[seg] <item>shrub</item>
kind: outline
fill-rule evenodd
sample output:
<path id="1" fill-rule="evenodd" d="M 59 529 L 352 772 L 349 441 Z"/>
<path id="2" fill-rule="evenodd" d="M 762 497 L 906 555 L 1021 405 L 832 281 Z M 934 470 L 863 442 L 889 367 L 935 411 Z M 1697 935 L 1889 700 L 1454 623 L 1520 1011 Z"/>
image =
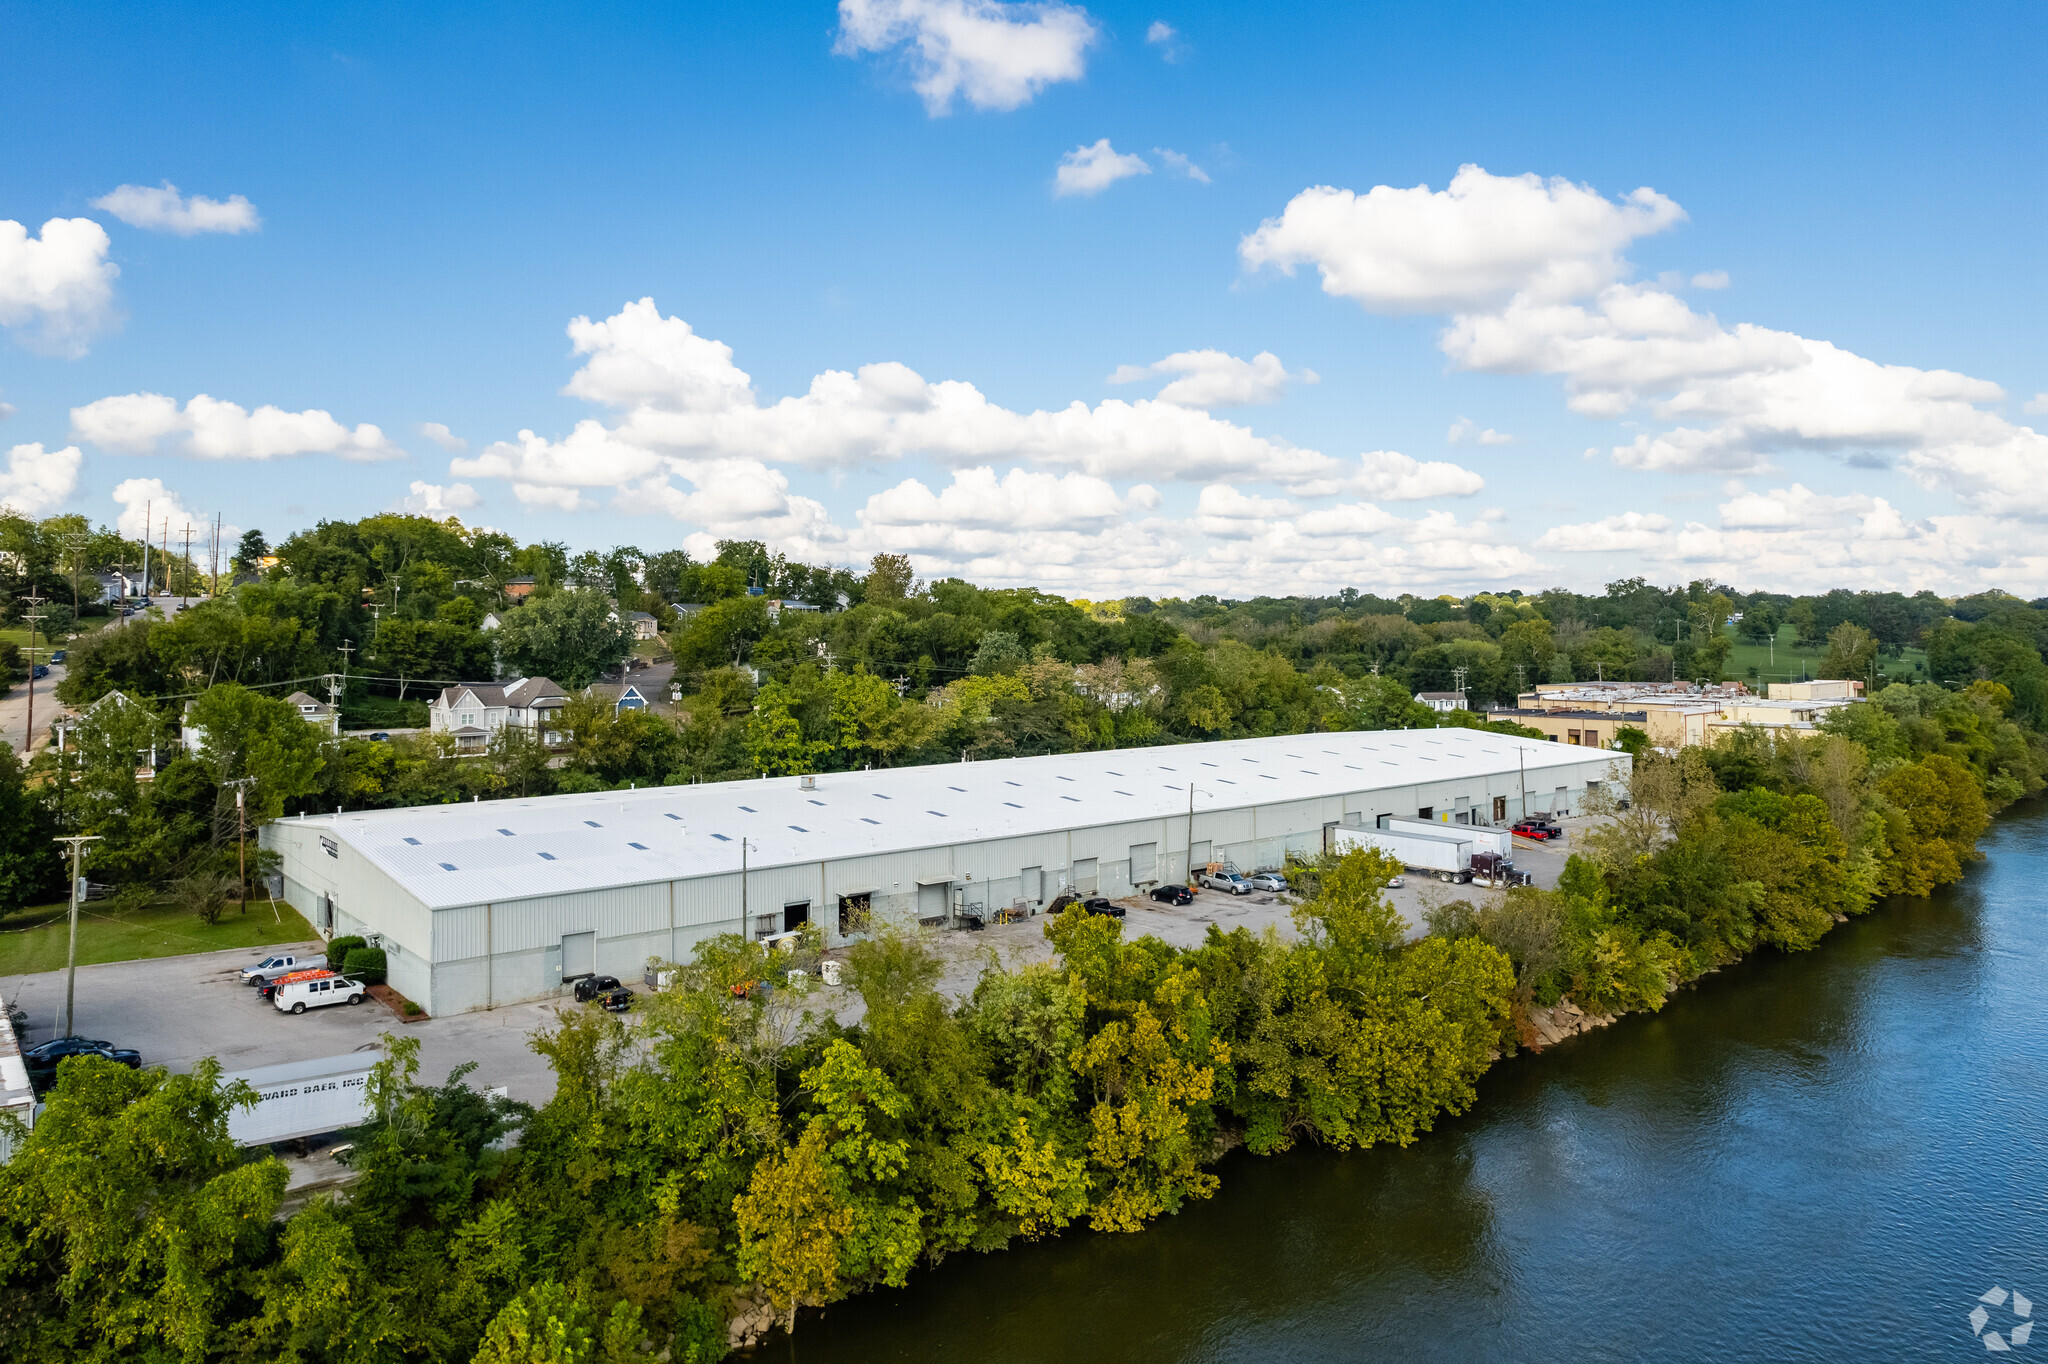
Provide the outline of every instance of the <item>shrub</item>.
<path id="1" fill-rule="evenodd" d="M 343 969 L 345 974 L 366 984 L 384 984 L 386 977 L 387 958 L 384 949 L 362 946 L 350 949 L 346 956 Z"/>
<path id="2" fill-rule="evenodd" d="M 334 937 L 327 945 L 326 954 L 329 969 L 342 970 L 349 952 L 367 946 L 366 940 L 360 936 L 347 935 Z"/>
<path id="3" fill-rule="evenodd" d="M 418 1016 L 424 1012 L 420 1005 L 415 1002 L 408 1000 L 404 1002 L 402 1011 L 406 1017 Z"/>

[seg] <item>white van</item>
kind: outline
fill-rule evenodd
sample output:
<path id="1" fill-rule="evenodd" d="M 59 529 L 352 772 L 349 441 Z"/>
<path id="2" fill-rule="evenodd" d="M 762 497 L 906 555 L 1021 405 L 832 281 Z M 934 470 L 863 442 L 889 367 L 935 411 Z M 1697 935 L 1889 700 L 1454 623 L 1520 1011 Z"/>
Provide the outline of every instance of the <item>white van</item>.
<path id="1" fill-rule="evenodd" d="M 274 991 L 273 1002 L 277 1010 L 301 1015 L 307 1008 L 341 1004 L 358 1005 L 367 997 L 367 990 L 362 984 L 337 974 L 324 974 L 316 978 L 282 981 Z"/>

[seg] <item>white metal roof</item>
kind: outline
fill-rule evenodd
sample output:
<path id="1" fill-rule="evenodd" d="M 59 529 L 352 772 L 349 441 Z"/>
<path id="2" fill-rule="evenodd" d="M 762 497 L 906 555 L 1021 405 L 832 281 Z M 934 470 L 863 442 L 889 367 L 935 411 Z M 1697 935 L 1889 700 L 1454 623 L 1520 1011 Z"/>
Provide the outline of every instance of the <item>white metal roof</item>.
<path id="1" fill-rule="evenodd" d="M 741 868 L 741 838 L 748 841 L 747 864 L 759 867 L 882 854 L 1186 813 L 1193 779 L 1197 813 L 1516 772 L 1518 749 L 1532 779 L 1540 772 L 1591 762 L 1627 760 L 1623 755 L 1461 728 L 1311 734 L 817 775 L 813 791 L 792 777 L 351 813 L 284 821 L 285 827 L 318 827 L 347 842 L 430 907 L 459 906 L 731 872 Z"/>

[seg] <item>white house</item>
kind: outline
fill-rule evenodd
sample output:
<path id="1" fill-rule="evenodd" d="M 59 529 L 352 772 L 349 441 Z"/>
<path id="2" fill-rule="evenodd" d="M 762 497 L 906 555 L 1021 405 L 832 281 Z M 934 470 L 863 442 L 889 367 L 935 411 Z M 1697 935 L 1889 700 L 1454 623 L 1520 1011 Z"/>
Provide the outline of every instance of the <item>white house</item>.
<path id="1" fill-rule="evenodd" d="M 1414 700 L 1429 707 L 1436 712 L 1443 713 L 1468 709 L 1466 694 L 1459 692 L 1419 692 L 1414 695 Z"/>
<path id="2" fill-rule="evenodd" d="M 652 614 L 641 611 L 632 611 L 627 616 L 636 640 L 645 641 L 656 638 L 658 631 L 658 621 Z"/>
<path id="3" fill-rule="evenodd" d="M 454 735 L 461 750 L 483 751 L 495 731 L 508 725 L 534 732 L 546 743 L 559 742 L 551 726 L 556 713 L 568 702 L 563 690 L 546 677 L 521 678 L 508 683 L 460 683 L 444 688 L 430 705 L 430 730 Z"/>

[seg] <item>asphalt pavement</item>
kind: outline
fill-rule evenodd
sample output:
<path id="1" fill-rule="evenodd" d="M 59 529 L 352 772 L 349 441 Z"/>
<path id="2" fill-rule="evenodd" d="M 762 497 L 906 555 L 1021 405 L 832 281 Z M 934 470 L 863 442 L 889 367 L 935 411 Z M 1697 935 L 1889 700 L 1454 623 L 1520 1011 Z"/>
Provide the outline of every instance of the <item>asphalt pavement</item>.
<path id="1" fill-rule="evenodd" d="M 275 952 L 303 950 L 324 961 L 324 946 L 313 943 L 251 951 L 241 950 L 79 967 L 77 973 L 74 1031 L 80 1035 L 140 1050 L 145 1065 L 162 1065 L 173 1072 L 188 1072 L 205 1056 L 215 1056 L 227 1072 L 341 1055 L 377 1047 L 383 1033 L 417 1036 L 422 1044 L 420 1079 L 438 1085 L 459 1062 L 478 1062 L 468 1082 L 477 1088 L 505 1087 L 513 1098 L 536 1104 L 547 1101 L 554 1091 L 554 1072 L 526 1045 L 529 1035 L 552 1020 L 553 1003 L 531 1003 L 405 1025 L 381 1002 L 332 1006 L 293 1015 L 279 1012 L 236 976 L 239 969 Z M 25 1048 L 63 1035 L 64 970 L 0 979 L 0 995 L 27 1010 L 31 1024 L 22 1040 Z"/>

